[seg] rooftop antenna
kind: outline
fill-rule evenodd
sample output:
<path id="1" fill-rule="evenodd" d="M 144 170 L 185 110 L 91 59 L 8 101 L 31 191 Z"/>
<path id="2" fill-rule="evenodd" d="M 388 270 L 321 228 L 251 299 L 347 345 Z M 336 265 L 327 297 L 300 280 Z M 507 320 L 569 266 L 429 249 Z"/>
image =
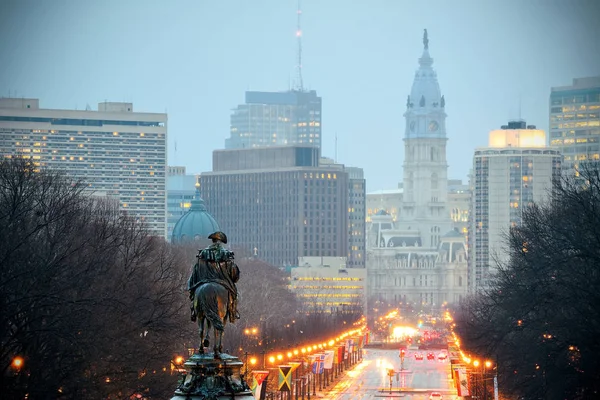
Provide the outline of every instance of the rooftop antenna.
<path id="1" fill-rule="evenodd" d="M 519 121 L 520 121 L 522 117 L 521 116 L 521 94 L 519 94 L 519 102 L 518 117 Z"/>
<path id="2" fill-rule="evenodd" d="M 297 29 L 296 33 L 297 41 L 297 89 L 300 91 L 304 91 L 302 73 L 302 44 L 301 15 L 302 13 L 301 8 L 301 4 L 300 0 L 298 0 L 297 15 Z"/>

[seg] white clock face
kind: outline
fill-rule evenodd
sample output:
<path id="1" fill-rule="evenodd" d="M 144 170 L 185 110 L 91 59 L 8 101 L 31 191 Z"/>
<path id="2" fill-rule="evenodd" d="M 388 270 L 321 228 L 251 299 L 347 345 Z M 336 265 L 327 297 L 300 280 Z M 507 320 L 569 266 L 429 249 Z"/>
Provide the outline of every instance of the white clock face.
<path id="1" fill-rule="evenodd" d="M 431 121 L 429 124 L 428 128 L 430 132 L 435 132 L 439 129 L 439 125 L 437 121 Z"/>
<path id="2" fill-rule="evenodd" d="M 414 132 L 414 131 L 416 127 L 416 122 L 414 121 L 413 120 L 410 124 L 410 130 Z"/>

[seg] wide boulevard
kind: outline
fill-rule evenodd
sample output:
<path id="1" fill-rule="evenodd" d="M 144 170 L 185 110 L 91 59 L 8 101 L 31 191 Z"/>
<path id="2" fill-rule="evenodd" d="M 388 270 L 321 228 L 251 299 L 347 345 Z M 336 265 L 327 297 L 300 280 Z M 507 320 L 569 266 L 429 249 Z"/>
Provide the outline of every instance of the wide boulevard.
<path id="1" fill-rule="evenodd" d="M 428 350 L 407 350 L 402 366 L 398 350 L 365 349 L 363 359 L 328 391 L 323 394 L 327 399 L 348 400 L 379 399 L 393 399 L 400 398 L 410 400 L 427 400 L 432 392 L 439 392 L 444 400 L 453 400 L 457 399 L 451 376 L 449 359 L 441 360 L 437 357 L 440 351 L 432 351 L 436 356 L 434 360 L 427 360 Z M 415 353 L 420 353 L 424 356 L 422 360 L 415 358 Z M 391 392 L 390 389 L 390 369 L 395 370 L 391 379 Z"/>

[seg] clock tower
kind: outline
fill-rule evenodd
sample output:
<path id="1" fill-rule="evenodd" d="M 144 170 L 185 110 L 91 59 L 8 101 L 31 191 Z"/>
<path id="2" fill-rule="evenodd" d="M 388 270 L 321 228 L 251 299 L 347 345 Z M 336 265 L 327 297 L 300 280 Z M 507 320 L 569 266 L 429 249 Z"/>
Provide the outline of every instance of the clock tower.
<path id="1" fill-rule="evenodd" d="M 433 60 L 429 54 L 427 30 L 424 30 L 423 41 L 424 48 L 414 79 L 411 92 L 407 99 L 405 117 L 406 121 L 404 142 L 405 146 L 405 157 L 403 167 L 403 202 L 399 220 L 404 229 L 419 229 L 425 247 L 437 247 L 442 236 L 451 229 L 450 216 L 446 209 L 447 193 L 446 126 L 445 99 L 441 94 L 436 73 L 432 68 Z"/>

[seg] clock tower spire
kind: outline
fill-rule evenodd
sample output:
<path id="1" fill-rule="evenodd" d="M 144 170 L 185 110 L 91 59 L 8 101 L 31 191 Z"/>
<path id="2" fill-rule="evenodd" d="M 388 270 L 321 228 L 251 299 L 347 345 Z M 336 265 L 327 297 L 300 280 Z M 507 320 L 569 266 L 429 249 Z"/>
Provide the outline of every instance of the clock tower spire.
<path id="1" fill-rule="evenodd" d="M 441 236 L 451 229 L 450 215 L 446 212 L 447 190 L 447 164 L 446 157 L 445 100 L 441 93 L 436 73 L 432 67 L 434 61 L 429 52 L 429 38 L 426 28 L 423 34 L 423 52 L 419 60 L 419 67 L 415 74 L 411 92 L 408 98 L 404 115 L 406 122 L 404 139 L 405 147 L 405 156 L 403 166 L 403 201 L 401 222 L 414 226 L 417 221 L 420 228 L 424 246 L 433 247 L 437 246 Z"/>

